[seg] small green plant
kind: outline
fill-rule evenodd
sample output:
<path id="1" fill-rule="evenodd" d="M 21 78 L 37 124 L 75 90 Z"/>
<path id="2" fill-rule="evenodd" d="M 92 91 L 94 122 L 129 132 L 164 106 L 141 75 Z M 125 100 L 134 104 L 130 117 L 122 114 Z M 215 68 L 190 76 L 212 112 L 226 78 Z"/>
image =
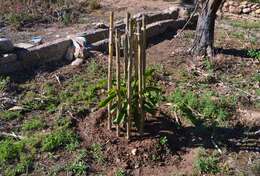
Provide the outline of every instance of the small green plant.
<path id="1" fill-rule="evenodd" d="M 159 143 L 161 143 L 159 144 L 163 146 L 167 144 L 168 140 L 166 136 L 162 136 L 164 137 L 160 137 Z"/>
<path id="2" fill-rule="evenodd" d="M 22 124 L 22 130 L 27 131 L 41 129 L 45 126 L 44 122 L 39 118 L 33 117 L 35 118 L 33 118 L 30 120 L 24 121 L 26 122 Z"/>
<path id="3" fill-rule="evenodd" d="M 91 153 L 94 159 L 100 164 L 104 163 L 105 161 L 102 150 L 102 148 L 101 144 L 95 143 L 91 145 L 90 150 Z"/>
<path id="4" fill-rule="evenodd" d="M 10 78 L 8 77 L 0 77 L 0 92 L 1 92 L 5 91 L 10 83 Z"/>
<path id="5" fill-rule="evenodd" d="M 248 56 L 252 58 L 257 59 L 260 61 L 260 50 L 250 49 L 252 50 L 249 50 L 247 54 L 248 54 Z"/>
<path id="6" fill-rule="evenodd" d="M 121 169 L 117 169 L 115 175 L 116 176 L 126 176 L 126 174 L 124 170 L 120 168 Z"/>
<path id="7" fill-rule="evenodd" d="M 194 162 L 194 166 L 195 170 L 199 172 L 201 174 L 216 174 L 221 172 L 221 169 L 219 165 L 219 158 L 215 156 L 207 156 L 206 152 L 204 151 L 203 151 L 199 153 L 196 160 Z"/>
<path id="8" fill-rule="evenodd" d="M 65 147 L 73 143 L 78 143 L 78 138 L 76 134 L 71 130 L 67 129 L 59 129 L 47 135 L 45 139 L 42 142 L 42 150 L 45 151 L 53 151 L 61 147 Z"/>
<path id="9" fill-rule="evenodd" d="M 113 120 L 114 125 L 115 124 L 122 124 L 126 122 L 127 116 L 127 91 L 125 82 L 121 82 L 121 87 L 119 93 L 116 89 L 116 87 L 113 87 L 108 93 L 108 97 L 102 101 L 101 100 L 100 107 L 105 107 L 110 101 L 112 104 L 111 112 L 112 114 L 117 110 L 115 109 L 119 106 L 121 107 L 120 112 Z M 155 86 L 156 84 L 152 79 L 153 74 L 155 70 L 151 69 L 146 72 L 145 77 L 147 85 L 143 92 L 143 105 L 144 109 L 143 109 L 145 113 L 153 114 L 155 112 L 155 108 L 157 104 L 162 98 L 161 94 L 161 90 Z M 138 108 L 138 81 L 134 80 L 131 85 L 132 92 L 131 101 L 132 112 L 133 116 L 134 124 L 137 129 L 140 129 L 140 116 Z M 121 101 L 120 102 L 117 100 L 117 96 L 120 96 Z"/>
<path id="10" fill-rule="evenodd" d="M 79 153 L 79 154 L 73 163 L 69 165 L 67 170 L 71 172 L 72 172 L 72 174 L 77 176 L 86 175 L 86 173 L 89 168 L 89 167 L 84 160 L 84 159 L 86 156 L 86 152 L 85 150 L 81 150 Z"/>

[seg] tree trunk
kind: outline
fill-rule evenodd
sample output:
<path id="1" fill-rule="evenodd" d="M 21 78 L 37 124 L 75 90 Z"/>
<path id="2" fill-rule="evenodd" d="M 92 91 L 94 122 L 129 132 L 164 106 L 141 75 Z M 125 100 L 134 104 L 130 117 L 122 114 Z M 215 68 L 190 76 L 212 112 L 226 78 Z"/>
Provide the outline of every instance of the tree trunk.
<path id="1" fill-rule="evenodd" d="M 202 7 L 197 24 L 196 33 L 195 37 L 191 51 L 196 55 L 210 56 L 210 58 L 213 54 L 214 34 L 215 23 L 216 15 L 217 11 L 221 4 L 222 0 L 203 0 L 202 3 Z"/>

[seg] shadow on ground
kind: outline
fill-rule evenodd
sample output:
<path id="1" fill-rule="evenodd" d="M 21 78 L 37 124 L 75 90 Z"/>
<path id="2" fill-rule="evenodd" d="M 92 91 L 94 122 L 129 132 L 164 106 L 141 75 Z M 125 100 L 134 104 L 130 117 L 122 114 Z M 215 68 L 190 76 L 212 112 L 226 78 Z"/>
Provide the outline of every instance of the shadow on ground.
<path id="1" fill-rule="evenodd" d="M 259 126 L 250 127 L 246 126 L 236 126 L 232 128 L 224 127 L 216 127 L 213 132 L 213 129 L 210 129 L 204 126 L 195 127 L 191 126 L 187 127 L 181 127 L 176 124 L 172 117 L 165 117 L 163 113 L 161 116 L 149 121 L 146 125 L 145 128 L 147 132 L 146 136 L 143 138 L 149 138 L 165 136 L 167 137 L 169 146 L 172 152 L 176 152 L 183 149 L 188 148 L 202 147 L 208 149 L 216 149 L 214 142 L 221 148 L 223 147 L 230 151 L 238 152 L 239 151 L 245 151 L 260 152 L 259 140 L 260 134 L 255 134 L 255 131 L 259 130 L 260 128 Z M 214 134 L 214 139 L 211 138 L 212 134 Z"/>

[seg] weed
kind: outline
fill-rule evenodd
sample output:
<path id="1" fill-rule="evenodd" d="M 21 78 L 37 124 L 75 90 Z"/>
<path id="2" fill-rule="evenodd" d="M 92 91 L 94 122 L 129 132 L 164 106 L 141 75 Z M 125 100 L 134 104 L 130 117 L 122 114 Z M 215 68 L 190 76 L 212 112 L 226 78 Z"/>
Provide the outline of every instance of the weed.
<path id="1" fill-rule="evenodd" d="M 59 129 L 47 135 L 45 139 L 42 142 L 42 150 L 45 151 L 53 151 L 61 147 L 65 147 L 71 144 L 76 143 L 78 142 L 78 138 L 76 134 L 71 130 L 67 129 Z"/>
<path id="2" fill-rule="evenodd" d="M 89 166 L 85 163 L 84 159 L 86 156 L 86 152 L 85 150 L 81 150 L 79 153 L 79 155 L 72 164 L 69 165 L 67 170 L 73 173 L 73 175 L 79 176 L 82 175 L 86 175 L 86 173 L 89 168 Z"/>
<path id="3" fill-rule="evenodd" d="M 201 174 L 216 174 L 221 172 L 221 168 L 219 166 L 219 158 L 215 156 L 207 156 L 206 152 L 204 151 L 203 151 L 199 153 L 196 160 L 194 162 L 194 166 L 195 170 L 196 170 Z"/>
<path id="4" fill-rule="evenodd" d="M 26 122 L 22 124 L 22 130 L 27 131 L 41 129 L 45 126 L 44 122 L 39 118 L 33 117 L 35 118 L 33 118 L 30 120 L 24 121 Z"/>
<path id="5" fill-rule="evenodd" d="M 159 143 L 161 143 L 159 144 L 163 146 L 167 144 L 168 140 L 166 136 L 162 136 L 164 137 L 160 137 Z"/>
<path id="6" fill-rule="evenodd" d="M 20 117 L 21 117 L 21 112 L 19 111 L 4 111 L 0 112 L 0 119 L 3 119 L 8 121 L 16 119 Z"/>
<path id="7" fill-rule="evenodd" d="M 116 173 L 115 171 L 115 176 L 126 176 L 126 174 L 124 170 L 120 168 L 121 169 L 117 169 Z"/>
<path id="8" fill-rule="evenodd" d="M 234 21 L 230 21 L 232 26 L 236 27 L 237 29 L 237 27 L 247 29 L 256 29 L 260 28 L 260 22 L 258 21 L 242 20 L 232 20 Z"/>
<path id="9" fill-rule="evenodd" d="M 194 93 L 190 91 L 185 92 L 178 89 L 171 94 L 170 100 L 173 104 L 173 111 L 174 111 L 187 118 L 196 126 L 208 121 L 212 124 L 225 121 L 230 116 L 232 111 L 234 111 L 234 110 L 236 103 L 236 99 L 233 97 L 229 97 L 227 98 L 223 96 L 218 97 L 212 92 L 206 92 L 202 94 L 199 95 Z"/>
<path id="10" fill-rule="evenodd" d="M 97 143 L 95 143 L 91 145 L 90 150 L 91 153 L 94 159 L 100 164 L 104 163 L 105 161 L 102 150 L 102 145 Z"/>
<path id="11" fill-rule="evenodd" d="M 252 58 L 256 59 L 260 61 L 260 50 L 259 50 L 252 49 L 248 51 L 247 55 Z"/>
<path id="12" fill-rule="evenodd" d="M 8 77 L 0 77 L 0 92 L 6 91 L 8 87 L 8 86 L 10 83 L 10 78 Z"/>

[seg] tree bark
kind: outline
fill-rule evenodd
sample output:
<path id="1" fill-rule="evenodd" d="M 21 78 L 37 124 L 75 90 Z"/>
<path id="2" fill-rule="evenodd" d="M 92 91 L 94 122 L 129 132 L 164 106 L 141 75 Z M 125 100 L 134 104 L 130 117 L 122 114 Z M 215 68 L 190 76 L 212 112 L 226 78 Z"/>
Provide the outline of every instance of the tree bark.
<path id="1" fill-rule="evenodd" d="M 197 24 L 196 33 L 192 48 L 191 50 L 193 54 L 197 55 L 208 56 L 212 57 L 213 55 L 214 35 L 215 21 L 217 14 L 216 16 L 217 11 L 221 4 L 222 0 L 203 0 L 202 3 L 202 7 Z"/>

